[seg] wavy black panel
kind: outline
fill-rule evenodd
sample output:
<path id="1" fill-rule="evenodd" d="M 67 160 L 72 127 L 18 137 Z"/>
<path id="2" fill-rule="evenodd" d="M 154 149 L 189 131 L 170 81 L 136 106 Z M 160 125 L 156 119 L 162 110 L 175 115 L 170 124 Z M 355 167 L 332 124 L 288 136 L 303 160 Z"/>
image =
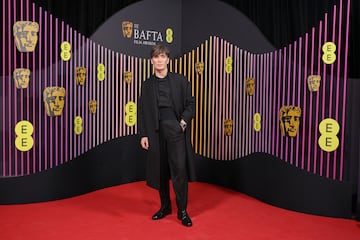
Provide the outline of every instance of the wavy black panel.
<path id="1" fill-rule="evenodd" d="M 140 150 L 139 137 L 136 135 L 121 138 L 110 141 L 98 146 L 73 160 L 67 163 L 40 173 L 18 177 L 0 178 L 0 204 L 14 204 L 40 202 L 66 198 L 86 193 L 107 187 L 137 181 L 144 180 L 145 174 L 145 165 L 144 152 Z"/>
<path id="2" fill-rule="evenodd" d="M 196 160 L 196 168 L 202 170 L 198 172 L 198 181 L 215 184 L 235 190 L 249 195 L 267 203 L 283 208 L 300 212 L 333 217 L 350 218 L 352 214 L 351 205 L 351 184 L 347 182 L 341 182 L 321 177 L 302 170 L 291 165 L 271 155 L 262 153 L 255 153 L 246 157 L 232 161 L 217 161 L 203 158 L 198 156 Z"/>

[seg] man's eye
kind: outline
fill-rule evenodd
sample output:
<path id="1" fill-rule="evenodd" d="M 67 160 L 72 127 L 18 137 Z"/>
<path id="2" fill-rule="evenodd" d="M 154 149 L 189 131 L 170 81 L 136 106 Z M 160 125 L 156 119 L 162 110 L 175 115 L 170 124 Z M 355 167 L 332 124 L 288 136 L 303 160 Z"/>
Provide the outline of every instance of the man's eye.
<path id="1" fill-rule="evenodd" d="M 291 118 L 292 117 L 284 117 L 283 120 L 285 122 L 289 122 Z"/>

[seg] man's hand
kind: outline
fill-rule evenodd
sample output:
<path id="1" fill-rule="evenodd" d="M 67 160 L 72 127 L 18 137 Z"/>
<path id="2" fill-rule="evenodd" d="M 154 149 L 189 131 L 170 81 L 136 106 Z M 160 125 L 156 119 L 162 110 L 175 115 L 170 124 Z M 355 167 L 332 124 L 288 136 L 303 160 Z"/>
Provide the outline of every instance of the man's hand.
<path id="1" fill-rule="evenodd" d="M 148 137 L 142 137 L 140 142 L 141 146 L 143 149 L 148 150 L 149 146 L 149 144 Z"/>
<path id="2" fill-rule="evenodd" d="M 181 127 L 183 131 L 184 132 L 186 128 L 187 124 L 185 121 L 186 120 L 181 119 L 180 124 Z"/>

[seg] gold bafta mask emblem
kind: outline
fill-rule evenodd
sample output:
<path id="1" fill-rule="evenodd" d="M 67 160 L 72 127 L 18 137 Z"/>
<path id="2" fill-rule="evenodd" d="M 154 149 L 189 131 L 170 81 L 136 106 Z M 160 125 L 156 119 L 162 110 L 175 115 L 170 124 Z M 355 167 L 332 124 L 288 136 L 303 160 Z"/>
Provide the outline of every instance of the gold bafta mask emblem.
<path id="1" fill-rule="evenodd" d="M 307 79 L 309 91 L 318 91 L 320 87 L 321 77 L 320 75 L 309 75 Z"/>
<path id="2" fill-rule="evenodd" d="M 123 78 L 126 83 L 129 84 L 132 82 L 132 72 L 126 71 L 123 73 Z"/>
<path id="3" fill-rule="evenodd" d="M 33 52 L 36 46 L 38 39 L 39 26 L 38 23 L 30 21 L 17 21 L 13 26 L 13 36 L 14 34 L 16 46 L 19 52 Z"/>
<path id="4" fill-rule="evenodd" d="M 131 38 L 132 37 L 133 27 L 133 23 L 129 21 L 123 21 L 122 24 L 122 28 L 123 36 L 127 38 Z"/>
<path id="5" fill-rule="evenodd" d="M 233 120 L 229 119 L 226 119 L 224 122 L 224 132 L 226 136 L 231 136 L 233 131 Z"/>
<path id="6" fill-rule="evenodd" d="M 196 73 L 199 74 L 199 75 L 203 73 L 204 69 L 204 62 L 196 62 L 195 67 Z"/>
<path id="7" fill-rule="evenodd" d="M 14 70 L 13 76 L 15 83 L 15 84 L 18 89 L 22 89 L 27 88 L 30 80 L 30 71 L 31 70 L 22 68 L 18 68 Z"/>
<path id="8" fill-rule="evenodd" d="M 90 100 L 89 103 L 89 109 L 90 113 L 95 114 L 97 110 L 97 101 L 95 100 Z"/>
<path id="9" fill-rule="evenodd" d="M 86 68 L 84 67 L 76 67 L 76 81 L 77 85 L 83 85 L 85 84 L 86 76 Z"/>
<path id="10" fill-rule="evenodd" d="M 294 106 L 282 106 L 280 110 L 280 129 L 283 136 L 295 137 L 297 134 L 298 129 L 300 124 L 301 115 L 301 111 L 300 107 Z"/>
<path id="11" fill-rule="evenodd" d="M 56 86 L 52 86 L 54 87 L 47 87 L 43 92 L 43 99 L 46 111 L 48 116 L 60 116 L 64 107 L 65 101 L 65 88 Z"/>
<path id="12" fill-rule="evenodd" d="M 254 95 L 254 78 L 247 78 L 246 81 L 246 94 L 250 96 Z"/>

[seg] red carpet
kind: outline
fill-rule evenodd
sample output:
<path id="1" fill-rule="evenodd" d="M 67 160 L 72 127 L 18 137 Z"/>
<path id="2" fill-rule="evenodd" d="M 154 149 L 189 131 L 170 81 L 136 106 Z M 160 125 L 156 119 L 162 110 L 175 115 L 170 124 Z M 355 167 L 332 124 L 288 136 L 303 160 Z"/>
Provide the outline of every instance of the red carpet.
<path id="1" fill-rule="evenodd" d="M 342 239 L 351 240 L 360 239 L 360 223 L 354 220 L 332 218 L 309 215 L 286 210 L 266 204 L 240 193 L 212 185 L 201 183 L 191 183 L 189 187 L 189 205 L 188 210 L 194 225 L 190 228 L 184 227 L 176 217 L 176 208 L 173 204 L 173 214 L 159 221 L 151 221 L 151 215 L 159 208 L 157 192 L 146 186 L 144 182 L 137 182 L 104 189 L 69 199 L 43 203 L 19 205 L 0 205 L 0 240 L 26 239 L 37 240 L 61 240 L 65 239 L 84 240 L 140 240 L 144 239 L 169 240 L 191 240 L 226 240 L 239 239 L 254 240 L 258 239 L 325 240 L 335 240 Z"/>

